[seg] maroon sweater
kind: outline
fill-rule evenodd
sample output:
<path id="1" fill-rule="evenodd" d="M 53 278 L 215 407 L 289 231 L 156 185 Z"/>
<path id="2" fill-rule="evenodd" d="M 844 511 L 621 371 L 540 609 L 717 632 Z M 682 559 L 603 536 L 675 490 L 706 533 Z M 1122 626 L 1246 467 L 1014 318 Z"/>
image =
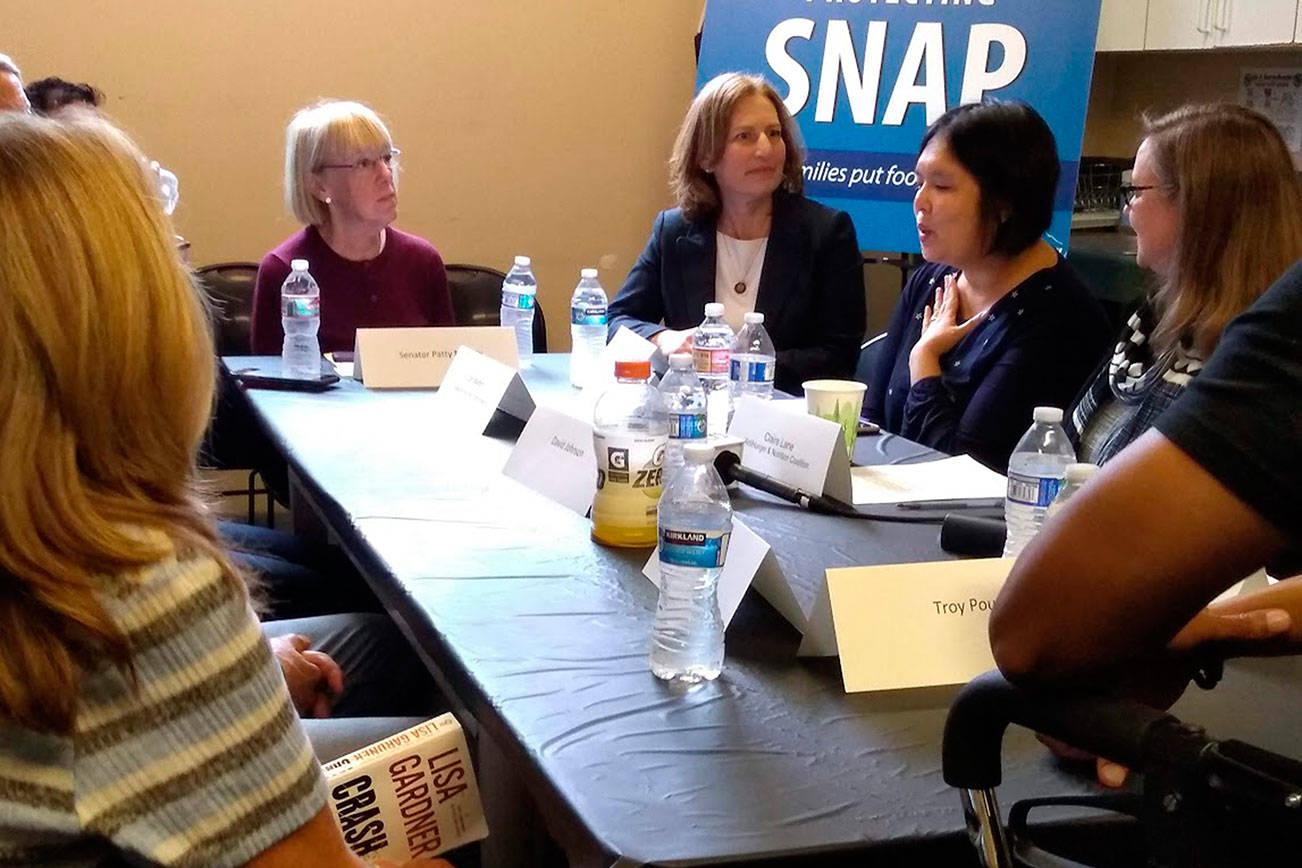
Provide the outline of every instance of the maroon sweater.
<path id="1" fill-rule="evenodd" d="M 385 247 L 376 258 L 360 262 L 348 260 L 335 253 L 322 238 L 315 227 L 309 227 L 294 234 L 264 256 L 259 266 L 254 294 L 251 343 L 254 355 L 277 355 L 282 351 L 283 334 L 280 316 L 280 286 L 291 271 L 291 259 L 304 258 L 321 289 L 321 324 L 318 336 L 321 352 L 352 351 L 357 327 L 434 326 L 452 325 L 454 317 L 443 261 L 435 248 L 425 239 L 388 227 Z"/>

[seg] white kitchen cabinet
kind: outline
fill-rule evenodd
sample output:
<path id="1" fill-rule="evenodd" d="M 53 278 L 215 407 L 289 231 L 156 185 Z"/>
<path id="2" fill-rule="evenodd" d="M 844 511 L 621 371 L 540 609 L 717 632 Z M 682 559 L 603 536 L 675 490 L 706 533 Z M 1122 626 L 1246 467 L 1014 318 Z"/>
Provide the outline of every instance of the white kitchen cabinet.
<path id="1" fill-rule="evenodd" d="M 1217 47 L 1233 47 L 1292 43 L 1296 27 L 1298 0 L 1211 0 L 1214 13 L 1211 26 L 1214 43 Z"/>
<path id="2" fill-rule="evenodd" d="M 1298 36 L 1298 14 L 1299 0 L 1148 0 L 1145 48 L 1149 50 L 1237 47 L 1292 43 Z"/>
<path id="3" fill-rule="evenodd" d="M 1096 51 L 1143 51 L 1147 18 L 1147 0 L 1102 0 Z"/>

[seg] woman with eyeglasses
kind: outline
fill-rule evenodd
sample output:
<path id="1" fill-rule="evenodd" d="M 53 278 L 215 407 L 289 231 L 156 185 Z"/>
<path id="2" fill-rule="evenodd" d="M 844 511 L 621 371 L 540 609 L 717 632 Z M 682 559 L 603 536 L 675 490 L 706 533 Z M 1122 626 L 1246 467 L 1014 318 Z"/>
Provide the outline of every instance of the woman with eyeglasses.
<path id="1" fill-rule="evenodd" d="M 357 327 L 433 326 L 453 323 L 453 311 L 442 258 L 429 241 L 391 227 L 397 215 L 397 174 L 399 154 L 383 121 L 369 108 L 356 102 L 326 101 L 297 112 L 287 128 L 285 188 L 287 206 L 305 226 L 262 258 L 256 282 L 252 320 L 252 347 L 254 354 L 280 354 L 283 340 L 279 292 L 294 259 L 305 258 L 321 290 L 321 323 L 318 339 L 323 352 L 352 351 Z"/>
<path id="2" fill-rule="evenodd" d="M 1281 136 L 1267 119 L 1248 109 L 1229 104 L 1190 105 L 1146 122 L 1130 185 L 1123 188 L 1126 212 L 1137 237 L 1137 263 L 1156 275 L 1157 288 L 1129 320 L 1114 349 L 1075 404 L 1066 425 L 1081 460 L 1102 465 L 1148 429 L 1199 372 L 1229 321 L 1247 309 L 1302 253 L 1302 199 L 1291 158 Z"/>

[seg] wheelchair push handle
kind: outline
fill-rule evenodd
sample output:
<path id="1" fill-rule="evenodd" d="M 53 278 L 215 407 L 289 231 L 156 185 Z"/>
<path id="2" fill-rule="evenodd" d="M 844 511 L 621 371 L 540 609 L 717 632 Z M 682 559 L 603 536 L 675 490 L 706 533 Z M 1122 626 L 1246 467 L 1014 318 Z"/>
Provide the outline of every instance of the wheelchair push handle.
<path id="1" fill-rule="evenodd" d="M 1001 749 L 1003 733 L 1012 722 L 1126 765 L 1137 766 L 1149 755 L 1156 739 L 1166 742 L 1165 735 L 1201 738 L 1202 733 L 1185 727 L 1173 716 L 1135 701 L 1109 696 L 1026 690 L 1012 685 L 996 669 L 980 675 L 963 687 L 951 706 L 944 729 L 942 752 L 943 778 L 949 785 L 962 789 L 993 789 L 1001 782 Z"/>

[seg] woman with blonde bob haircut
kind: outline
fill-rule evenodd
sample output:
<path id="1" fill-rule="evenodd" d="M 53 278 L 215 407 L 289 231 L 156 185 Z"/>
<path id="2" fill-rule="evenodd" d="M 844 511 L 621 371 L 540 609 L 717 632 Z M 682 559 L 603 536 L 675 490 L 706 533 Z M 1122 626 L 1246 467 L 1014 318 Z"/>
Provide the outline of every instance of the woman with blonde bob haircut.
<path id="1" fill-rule="evenodd" d="M 142 155 L 122 134 L 98 119 L 64 123 L 10 113 L 0 117 L 0 372 L 0 781 L 0 863 L 100 862 L 116 854 L 153 864 L 292 865 L 309 858 L 321 864 L 357 866 L 325 805 L 324 781 L 289 701 L 282 676 L 249 609 L 245 588 L 218 545 L 215 527 L 196 491 L 194 461 L 210 410 L 215 372 L 208 314 L 181 262 Z"/>
<path id="2" fill-rule="evenodd" d="M 398 151 L 383 120 L 367 106 L 351 101 L 325 101 L 297 112 L 287 128 L 285 160 L 285 206 L 305 226 L 262 258 L 256 283 L 252 319 L 252 349 L 259 354 L 280 354 L 283 345 L 279 291 L 295 259 L 305 259 L 321 290 L 321 325 L 318 338 L 322 351 L 352 350 L 357 327 L 426 326 L 452 324 L 453 312 L 443 262 L 437 250 L 426 240 L 391 227 L 397 215 Z"/>
<path id="3" fill-rule="evenodd" d="M 846 376 L 853 372 L 865 323 L 861 254 L 850 216 L 803 197 L 803 148 L 797 124 L 769 82 L 758 76 L 726 72 L 705 84 L 687 111 L 669 162 L 669 185 L 678 206 L 657 216 L 649 242 L 610 307 L 609 335 L 623 325 L 654 342 L 666 355 L 689 348 L 694 327 L 702 321 L 705 303 L 722 302 L 725 320 L 737 331 L 747 312 L 760 312 L 777 350 L 776 387 L 797 394 L 804 379 Z"/>
<path id="4" fill-rule="evenodd" d="M 1248 109 L 1228 104 L 1190 105 L 1146 121 L 1130 184 L 1123 188 L 1127 213 L 1137 236 L 1137 263 L 1155 273 L 1157 288 L 1127 324 L 1110 359 L 1104 363 L 1074 407 L 1067 432 L 1079 442 L 1081 459 L 1101 465 L 1142 434 L 1185 388 L 1215 348 L 1226 325 L 1250 306 L 1302 253 L 1302 199 L 1291 158 L 1279 133 L 1267 119 Z"/>

